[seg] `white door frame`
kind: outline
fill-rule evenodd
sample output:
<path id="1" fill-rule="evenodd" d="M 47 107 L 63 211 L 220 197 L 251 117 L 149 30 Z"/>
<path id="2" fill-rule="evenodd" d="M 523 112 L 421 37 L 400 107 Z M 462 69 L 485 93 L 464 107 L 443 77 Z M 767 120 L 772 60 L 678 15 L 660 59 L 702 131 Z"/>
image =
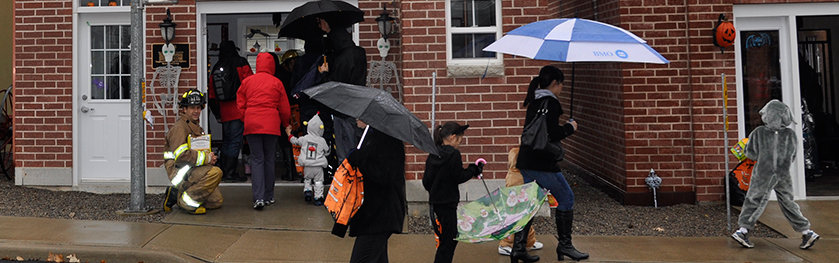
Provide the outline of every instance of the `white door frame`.
<path id="1" fill-rule="evenodd" d="M 782 93 L 784 98 L 789 98 L 784 101 L 792 110 L 794 116 L 801 116 L 800 87 L 798 68 L 798 57 L 791 54 L 797 54 L 797 37 L 796 16 L 839 15 L 839 3 L 796 3 L 794 4 L 757 4 L 733 5 L 734 25 L 737 30 L 779 30 L 782 83 Z M 803 153 L 803 143 L 799 143 L 795 162 L 791 168 L 791 173 L 793 177 L 793 190 L 795 199 L 807 200 Z M 741 50 L 741 37 L 737 36 L 735 43 L 736 73 L 738 116 L 744 116 L 743 93 Z M 739 137 L 744 138 L 748 136 L 745 132 L 745 122 L 738 122 Z M 799 142 L 803 142 L 800 120 L 794 126 Z M 775 199 L 774 191 L 771 198 Z"/>
<path id="2" fill-rule="evenodd" d="M 80 45 L 81 41 L 89 41 L 80 39 L 80 30 L 82 26 L 86 26 L 80 18 L 85 15 L 92 15 L 101 14 L 105 16 L 115 14 L 121 16 L 126 16 L 130 15 L 130 7 L 126 6 L 101 8 L 93 7 L 80 7 L 73 5 L 73 19 L 72 23 L 73 29 L 72 45 L 73 43 L 72 60 L 74 65 L 72 69 L 72 135 L 72 159 L 73 163 L 72 168 L 72 186 L 77 187 L 84 183 L 81 179 L 81 167 L 80 162 L 81 144 L 80 135 L 81 137 L 80 121 L 81 114 L 79 110 L 80 104 L 80 94 L 79 89 L 80 81 L 79 70 L 82 52 L 90 52 L 86 50 L 80 50 Z M 118 185 L 128 184 L 131 180 L 123 182 L 121 180 Z M 143 73 L 145 76 L 145 59 L 143 62 Z M 146 25 L 146 19 L 144 14 L 142 24 Z M 144 29 L 141 38 L 147 37 Z M 145 54 L 145 48 L 141 51 Z"/>

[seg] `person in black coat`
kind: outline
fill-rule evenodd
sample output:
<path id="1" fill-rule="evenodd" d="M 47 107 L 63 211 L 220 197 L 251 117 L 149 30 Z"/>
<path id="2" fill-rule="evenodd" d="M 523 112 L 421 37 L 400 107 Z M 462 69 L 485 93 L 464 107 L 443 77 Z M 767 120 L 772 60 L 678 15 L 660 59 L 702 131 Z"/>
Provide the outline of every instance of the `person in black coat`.
<path id="1" fill-rule="evenodd" d="M 548 189 L 558 202 L 556 210 L 556 220 L 558 235 L 558 245 L 556 251 L 560 261 L 564 256 L 568 256 L 575 260 L 587 259 L 590 255 L 576 250 L 571 243 L 571 233 L 573 218 L 573 211 L 574 195 L 556 162 L 561 159 L 549 152 L 533 150 L 526 146 L 521 145 L 516 167 L 520 170 L 526 184 L 535 180 L 540 187 Z M 563 125 L 559 125 L 559 118 L 563 113 L 558 97 L 562 90 L 563 86 L 564 75 L 560 69 L 549 65 L 542 68 L 538 76 L 531 81 L 524 103 L 527 108 L 525 123 L 525 127 L 534 120 L 544 101 L 547 112 L 545 116 L 547 130 L 551 143 L 558 144 L 560 140 L 572 135 L 577 130 L 577 123 L 572 119 Z M 524 230 L 515 234 L 511 257 L 516 260 L 522 260 L 526 262 L 534 262 L 539 260 L 538 256 L 529 256 L 526 251 L 526 236 L 532 223 L 528 223 Z"/>
<path id="2" fill-rule="evenodd" d="M 388 262 L 387 243 L 390 236 L 395 233 L 401 233 L 407 210 L 405 168 L 405 151 L 403 142 L 371 127 L 364 136 L 360 148 L 349 153 L 347 160 L 362 173 L 364 181 L 364 203 L 349 222 L 349 235 L 356 238 L 352 252 L 350 263 L 365 262 Z M 358 128 L 364 128 L 368 126 L 361 121 L 357 121 Z"/>
<path id="3" fill-rule="evenodd" d="M 464 132 L 470 125 L 462 126 L 455 122 L 449 122 L 437 126 L 434 132 L 434 139 L 440 156 L 431 154 L 427 157 L 425 170 L 422 181 L 424 187 L 429 193 L 429 207 L 438 218 L 440 230 L 438 234 L 439 240 L 434 263 L 452 262 L 457 243 L 454 239 L 457 234 L 457 206 L 460 200 L 458 185 L 482 174 L 482 168 L 474 163 L 464 169 L 461 153 L 458 148 L 463 138 Z"/>

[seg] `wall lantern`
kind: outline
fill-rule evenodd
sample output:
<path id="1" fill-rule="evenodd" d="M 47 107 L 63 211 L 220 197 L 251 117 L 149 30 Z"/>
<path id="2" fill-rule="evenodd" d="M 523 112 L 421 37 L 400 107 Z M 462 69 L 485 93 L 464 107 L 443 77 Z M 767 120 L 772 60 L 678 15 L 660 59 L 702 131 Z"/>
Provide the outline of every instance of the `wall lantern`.
<path id="1" fill-rule="evenodd" d="M 386 41 L 389 35 L 393 34 L 395 30 L 395 19 L 390 16 L 386 9 L 386 6 L 383 6 L 383 10 L 379 17 L 378 16 L 375 20 L 377 23 L 379 31 L 382 36 Z"/>
<path id="2" fill-rule="evenodd" d="M 159 26 L 161 30 L 161 34 L 166 44 L 162 45 L 161 51 L 164 55 L 164 59 L 167 63 L 171 63 L 173 59 L 175 51 L 175 46 L 170 43 L 175 37 L 175 29 L 177 24 L 172 22 L 170 10 L 167 8 L 166 12 L 167 16 Z"/>
<path id="3" fill-rule="evenodd" d="M 726 47 L 733 45 L 736 37 L 736 31 L 732 23 L 727 20 L 724 14 L 720 14 L 717 24 L 714 29 L 714 36 L 713 41 L 714 45 L 720 47 L 721 53 L 723 52 Z"/>
<path id="4" fill-rule="evenodd" d="M 174 39 L 175 35 L 175 28 L 177 24 L 172 22 L 170 10 L 167 7 L 166 14 L 166 18 L 163 19 L 163 23 L 160 23 L 159 26 L 161 30 L 161 34 L 166 43 L 167 44 L 168 44 Z"/>

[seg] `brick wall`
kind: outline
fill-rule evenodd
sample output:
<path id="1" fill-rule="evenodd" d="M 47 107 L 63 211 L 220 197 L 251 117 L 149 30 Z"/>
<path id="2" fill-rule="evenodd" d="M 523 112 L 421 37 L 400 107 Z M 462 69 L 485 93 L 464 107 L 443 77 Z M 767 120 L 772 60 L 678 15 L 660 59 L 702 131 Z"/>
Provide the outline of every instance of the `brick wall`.
<path id="1" fill-rule="evenodd" d="M 14 20 L 15 54 L 14 62 L 15 72 L 14 94 L 15 98 L 14 141 L 16 167 L 72 167 L 72 59 L 72 0 L 15 0 Z"/>
<path id="2" fill-rule="evenodd" d="M 402 0 L 401 7 L 403 72 L 405 88 L 405 106 L 423 120 L 429 123 L 431 118 L 432 73 L 437 72 L 436 119 L 438 123 L 453 121 L 471 125 L 460 148 L 465 161 L 471 162 L 480 157 L 489 160 L 483 174 L 488 178 L 504 178 L 507 170 L 507 152 L 513 147 L 518 147 L 525 110 L 521 106 L 529 82 L 547 62 L 504 56 L 505 73 L 503 77 L 448 77 L 446 59 L 445 1 L 439 0 Z M 557 17 L 558 2 L 538 0 L 526 1 L 502 1 L 502 23 L 504 32 L 533 21 Z M 411 148 L 408 152 L 406 175 L 408 179 L 421 179 L 427 154 Z"/>

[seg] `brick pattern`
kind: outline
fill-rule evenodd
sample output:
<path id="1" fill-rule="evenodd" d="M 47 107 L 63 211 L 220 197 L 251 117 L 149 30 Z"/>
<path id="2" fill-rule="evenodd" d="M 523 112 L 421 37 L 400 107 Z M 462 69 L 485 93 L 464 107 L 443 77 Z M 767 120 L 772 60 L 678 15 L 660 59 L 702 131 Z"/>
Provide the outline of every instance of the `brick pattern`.
<path id="1" fill-rule="evenodd" d="M 19 0 L 14 2 L 14 33 L 15 41 L 14 54 L 15 79 L 14 88 L 15 102 L 14 129 L 15 163 L 16 167 L 72 167 L 72 59 L 72 0 Z"/>
<path id="2" fill-rule="evenodd" d="M 402 0 L 402 41 L 403 71 L 405 87 L 405 106 L 428 124 L 431 119 L 432 73 L 436 72 L 437 101 L 436 122 L 456 121 L 470 126 L 460 147 L 465 162 L 471 162 L 478 158 L 485 158 L 488 162 L 483 174 L 488 178 L 504 178 L 507 170 L 507 154 L 510 149 L 518 146 L 525 111 L 521 106 L 529 82 L 547 62 L 505 56 L 505 75 L 501 77 L 447 77 L 446 51 L 445 0 Z M 502 0 L 502 23 L 504 32 L 533 21 L 558 17 L 558 2 L 538 0 L 526 1 Z M 410 148 L 407 158 L 406 179 L 421 179 L 427 154 Z"/>

